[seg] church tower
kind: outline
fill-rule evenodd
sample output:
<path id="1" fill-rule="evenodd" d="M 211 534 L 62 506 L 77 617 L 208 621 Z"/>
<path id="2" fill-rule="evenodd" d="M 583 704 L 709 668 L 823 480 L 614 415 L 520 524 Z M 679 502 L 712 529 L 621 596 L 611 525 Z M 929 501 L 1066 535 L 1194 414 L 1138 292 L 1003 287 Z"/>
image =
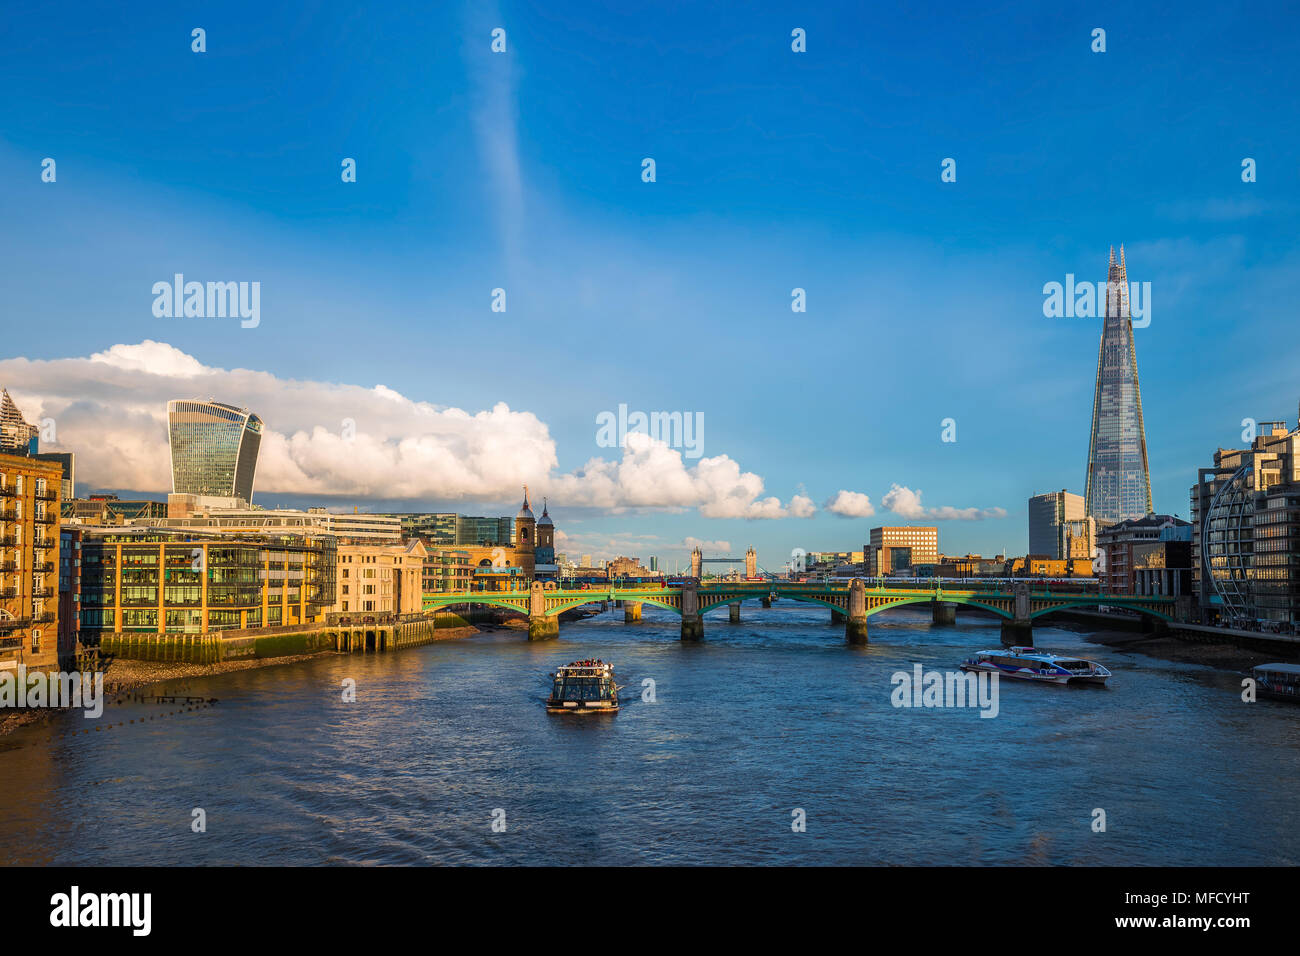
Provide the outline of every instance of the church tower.
<path id="1" fill-rule="evenodd" d="M 555 561 L 554 540 L 554 525 L 549 515 L 547 502 L 544 497 L 544 506 L 543 513 L 536 526 L 535 562 L 539 565 L 553 565 Z"/>
<path id="2" fill-rule="evenodd" d="M 527 486 L 524 485 L 524 499 L 520 509 L 515 518 L 515 537 L 514 546 L 517 551 L 524 552 L 532 552 L 536 545 L 536 520 L 529 504 Z"/>

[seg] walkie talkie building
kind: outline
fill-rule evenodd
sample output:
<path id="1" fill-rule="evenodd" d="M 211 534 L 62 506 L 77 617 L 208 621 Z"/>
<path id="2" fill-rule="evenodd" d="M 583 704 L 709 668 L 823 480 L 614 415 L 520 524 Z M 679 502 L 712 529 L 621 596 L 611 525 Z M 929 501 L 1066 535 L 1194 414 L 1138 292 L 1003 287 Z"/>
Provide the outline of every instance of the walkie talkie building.
<path id="1" fill-rule="evenodd" d="M 1123 246 L 1117 263 L 1113 246 L 1110 251 L 1104 322 L 1099 350 L 1086 484 L 1086 513 L 1102 525 L 1145 516 L 1153 511 L 1147 452 Z"/>
<path id="2" fill-rule="evenodd" d="M 256 466 L 263 426 L 262 419 L 246 410 L 214 401 L 174 400 L 168 403 L 168 429 L 172 468 L 173 493 L 240 499 L 251 505 Z"/>

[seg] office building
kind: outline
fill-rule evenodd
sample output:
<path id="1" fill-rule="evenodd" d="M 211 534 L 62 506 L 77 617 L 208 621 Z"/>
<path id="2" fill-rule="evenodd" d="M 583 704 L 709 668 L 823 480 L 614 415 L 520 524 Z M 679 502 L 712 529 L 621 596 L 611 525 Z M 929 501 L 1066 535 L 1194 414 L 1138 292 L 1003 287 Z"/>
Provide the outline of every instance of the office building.
<path id="1" fill-rule="evenodd" d="M 1184 585 L 1190 584 L 1192 523 L 1170 515 L 1149 514 L 1141 518 L 1127 519 L 1097 531 L 1098 564 L 1097 575 L 1101 591 L 1112 594 L 1138 594 L 1138 570 L 1147 570 L 1145 586 L 1168 586 L 1176 590 L 1167 596 L 1178 596 L 1185 592 Z M 1170 571 L 1172 576 L 1156 575 L 1157 571 Z"/>
<path id="2" fill-rule="evenodd" d="M 423 571 L 423 592 L 428 593 L 465 591 L 470 589 L 473 576 L 473 569 L 468 551 L 454 549 L 428 548 Z"/>
<path id="3" fill-rule="evenodd" d="M 148 528 L 116 530 L 82 529 L 81 642 L 91 645 L 110 634 L 199 634 L 266 627 L 321 624 L 336 599 L 337 543 L 332 535 L 226 535 Z"/>
<path id="4" fill-rule="evenodd" d="M 69 671 L 75 668 L 80 645 L 81 558 L 82 532 L 80 528 L 64 526 L 60 530 L 58 604 L 57 650 L 60 670 Z"/>
<path id="5" fill-rule="evenodd" d="M 389 544 L 370 543 L 339 544 L 338 551 L 337 596 L 331 612 L 343 615 L 389 615 L 419 614 L 423 609 L 422 599 L 427 549 L 418 538 L 403 543 Z"/>
<path id="6" fill-rule="evenodd" d="M 392 513 L 383 516 L 399 519 L 403 538 L 419 537 L 429 545 L 437 547 L 510 547 L 513 543 L 514 519 L 507 517 L 494 518 L 462 515 L 455 513 Z"/>
<path id="7" fill-rule="evenodd" d="M 1256 434 L 1249 448 L 1216 450 L 1213 467 L 1198 469 L 1197 483 L 1191 490 L 1193 589 L 1203 622 L 1247 625 L 1264 622 L 1293 629 L 1300 625 L 1300 429 L 1290 429 L 1283 421 L 1265 421 L 1255 426 Z"/>
<path id="8" fill-rule="evenodd" d="M 0 390 L 0 454 L 19 455 L 29 455 L 37 453 L 39 445 L 39 430 L 37 426 L 27 423 L 22 414 L 6 390 Z"/>
<path id="9" fill-rule="evenodd" d="M 70 499 L 65 498 L 61 503 L 61 516 L 65 524 L 104 526 L 120 525 L 127 521 L 145 518 L 166 518 L 169 510 L 164 502 L 139 499 L 121 499 L 115 494 L 92 495 L 85 499 L 74 498 Z"/>
<path id="10" fill-rule="evenodd" d="M 360 513 L 331 513 L 320 507 L 305 510 L 225 509 L 211 508 L 198 511 L 183 517 L 172 515 L 163 518 L 147 517 L 126 520 L 127 526 L 166 529 L 183 529 L 230 534 L 262 533 L 273 534 L 331 534 L 343 540 L 400 542 L 402 538 L 400 521 L 398 517 Z"/>
<path id="11" fill-rule="evenodd" d="M 916 565 L 938 565 L 937 526 L 885 526 L 871 529 L 869 541 L 864 549 L 866 561 L 866 573 L 870 576 L 885 576 L 893 574 L 911 575 Z"/>
<path id="12" fill-rule="evenodd" d="M 1095 535 L 1095 521 L 1087 514 L 1085 497 L 1063 491 L 1033 496 L 1028 501 L 1029 555 L 1057 560 L 1092 559 Z"/>
<path id="13" fill-rule="evenodd" d="M 1098 527 L 1132 518 L 1141 518 L 1153 511 L 1146 442 L 1123 246 L 1117 264 L 1112 246 L 1109 265 L 1104 320 L 1099 349 L 1086 484 L 1086 513 L 1097 521 Z"/>
<path id="14" fill-rule="evenodd" d="M 59 464 L 62 470 L 61 480 L 62 500 L 66 501 L 74 499 L 75 469 L 75 454 L 68 452 L 38 452 L 30 456 L 38 460 L 55 462 Z"/>
<path id="15" fill-rule="evenodd" d="M 191 495 L 197 498 L 238 499 L 246 506 L 252 503 L 256 467 L 263 427 L 261 419 L 247 410 L 215 401 L 173 400 L 168 403 L 168 432 L 172 471 L 172 493 L 178 495 Z"/>
<path id="16" fill-rule="evenodd" d="M 61 468 L 57 463 L 40 461 L 22 455 L 0 455 L 0 670 L 15 670 L 20 664 L 29 669 L 59 669 L 58 622 Z"/>

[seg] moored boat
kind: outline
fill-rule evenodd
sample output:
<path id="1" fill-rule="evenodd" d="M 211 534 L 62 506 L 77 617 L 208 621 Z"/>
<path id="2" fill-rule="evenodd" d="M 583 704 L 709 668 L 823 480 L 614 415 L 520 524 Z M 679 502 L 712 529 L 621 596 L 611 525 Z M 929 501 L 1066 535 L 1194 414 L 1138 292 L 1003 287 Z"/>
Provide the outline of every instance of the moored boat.
<path id="1" fill-rule="evenodd" d="M 1252 667 L 1252 676 L 1255 680 L 1259 695 L 1274 699 L 1300 702 L 1300 665 L 1287 663 L 1271 663 Z"/>
<path id="2" fill-rule="evenodd" d="M 1018 646 L 1002 649 L 980 651 L 960 665 L 962 670 L 996 673 L 1003 677 L 1056 684 L 1091 684 L 1104 685 L 1112 673 L 1103 666 L 1090 660 L 1062 656 L 1031 647 Z"/>
<path id="3" fill-rule="evenodd" d="M 612 664 L 599 660 L 585 660 L 558 667 L 552 678 L 552 690 L 545 707 L 549 713 L 599 712 L 609 713 L 619 710 L 618 688 L 614 681 Z"/>

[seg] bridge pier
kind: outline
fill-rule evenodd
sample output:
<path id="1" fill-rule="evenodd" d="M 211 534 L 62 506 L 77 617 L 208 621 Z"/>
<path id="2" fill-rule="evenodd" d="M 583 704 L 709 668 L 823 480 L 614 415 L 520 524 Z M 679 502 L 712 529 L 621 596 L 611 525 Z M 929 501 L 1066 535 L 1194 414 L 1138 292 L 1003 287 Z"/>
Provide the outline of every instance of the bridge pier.
<path id="1" fill-rule="evenodd" d="M 623 601 L 624 611 L 624 619 L 625 623 L 639 623 L 642 619 L 642 612 L 643 602 Z"/>
<path id="2" fill-rule="evenodd" d="M 550 616 L 546 615 L 545 592 L 541 582 L 534 582 L 531 587 L 529 598 L 529 617 L 528 640 L 537 641 L 557 638 L 559 633 L 558 616 Z"/>
<path id="3" fill-rule="evenodd" d="M 692 642 L 702 640 L 703 636 L 703 629 L 698 592 L 698 583 L 694 578 L 682 586 L 681 597 L 682 609 L 681 640 L 685 642 Z"/>
<path id="4" fill-rule="evenodd" d="M 729 623 L 734 624 L 741 624 L 741 606 L 740 602 L 733 602 L 729 604 Z"/>
<path id="5" fill-rule="evenodd" d="M 844 612 L 833 608 L 831 611 L 831 621 L 832 625 L 841 623 L 846 620 L 846 616 Z"/>
<path id="6" fill-rule="evenodd" d="M 932 619 L 933 624 L 938 625 L 955 625 L 957 605 L 953 603 L 939 601 L 935 600 L 932 605 L 933 614 Z"/>
<path id="7" fill-rule="evenodd" d="M 1014 587 L 1013 618 L 1002 622 L 1001 629 L 1001 642 L 1003 646 L 1033 646 L 1033 635 L 1028 586 L 1023 583 Z"/>
<path id="8" fill-rule="evenodd" d="M 860 579 L 854 579 L 850 586 L 848 597 L 848 612 L 845 626 L 846 640 L 850 645 L 864 645 L 868 643 L 868 635 L 865 587 Z"/>

